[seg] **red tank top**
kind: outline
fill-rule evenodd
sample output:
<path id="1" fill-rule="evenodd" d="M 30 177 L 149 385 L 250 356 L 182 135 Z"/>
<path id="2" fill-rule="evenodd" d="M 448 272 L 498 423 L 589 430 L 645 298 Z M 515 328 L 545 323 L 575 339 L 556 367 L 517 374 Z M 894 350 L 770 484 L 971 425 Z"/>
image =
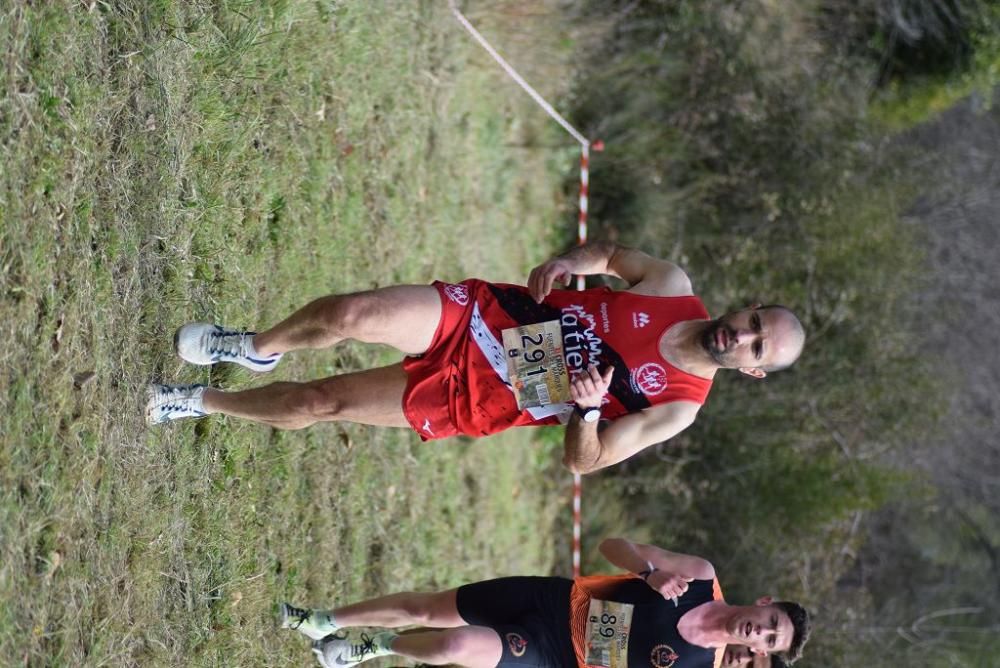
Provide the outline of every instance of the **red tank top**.
<path id="1" fill-rule="evenodd" d="M 503 328 L 558 319 L 562 327 L 565 358 L 569 371 L 584 369 L 594 361 L 602 371 L 612 365 L 615 370 L 601 417 L 610 419 L 666 402 L 685 401 L 703 404 L 713 381 L 680 370 L 663 358 L 659 351 L 659 340 L 671 326 L 681 321 L 709 319 L 707 311 L 698 297 L 655 297 L 597 287 L 583 291 L 555 290 L 540 304 L 535 303 L 524 286 L 485 283 L 476 279 L 463 282 L 469 289 L 472 311 L 464 353 L 465 396 L 453 403 L 453 418 L 464 433 L 490 433 L 509 426 L 557 423 L 566 419 L 572 409 L 562 404 L 518 411 L 507 381 L 501 341 Z M 470 421 L 471 432 L 460 423 Z"/>

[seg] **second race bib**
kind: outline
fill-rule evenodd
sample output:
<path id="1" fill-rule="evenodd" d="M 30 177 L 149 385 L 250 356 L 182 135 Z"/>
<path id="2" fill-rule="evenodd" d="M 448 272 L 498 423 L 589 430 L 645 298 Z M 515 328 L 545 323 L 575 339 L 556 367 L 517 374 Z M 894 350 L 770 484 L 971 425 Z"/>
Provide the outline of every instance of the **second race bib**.
<path id="1" fill-rule="evenodd" d="M 585 637 L 586 665 L 592 668 L 628 668 L 628 642 L 634 605 L 630 604 L 592 599 L 589 607 Z"/>

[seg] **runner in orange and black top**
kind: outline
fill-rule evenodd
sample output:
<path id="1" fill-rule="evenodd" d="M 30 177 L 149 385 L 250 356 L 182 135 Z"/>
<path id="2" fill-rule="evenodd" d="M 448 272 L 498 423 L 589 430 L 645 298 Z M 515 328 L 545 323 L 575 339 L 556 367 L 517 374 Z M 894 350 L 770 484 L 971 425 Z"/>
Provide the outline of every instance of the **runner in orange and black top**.
<path id="1" fill-rule="evenodd" d="M 375 425 L 413 428 L 425 441 L 461 434 L 478 437 L 516 426 L 566 423 L 564 463 L 575 472 L 590 472 L 618 462 L 646 447 L 673 437 L 693 422 L 705 400 L 717 369 L 732 368 L 758 378 L 795 362 L 804 344 L 804 332 L 797 318 L 785 307 L 757 305 L 713 319 L 693 292 L 689 277 L 673 263 L 609 243 L 593 243 L 574 249 L 533 269 L 525 286 L 487 283 L 479 280 L 393 287 L 317 299 L 268 330 L 257 333 L 206 323 L 186 324 L 175 333 L 175 346 L 180 357 L 194 364 L 237 363 L 259 373 L 273 370 L 286 352 L 329 347 L 347 339 L 393 346 L 409 357 L 395 365 L 307 382 L 280 382 L 254 389 L 228 392 L 202 385 L 150 385 L 146 414 L 150 423 L 222 413 L 279 428 L 298 429 L 322 421 L 346 421 Z M 614 275 L 630 284 L 626 291 L 598 288 L 580 292 L 554 289 L 556 282 L 568 282 L 572 275 Z"/>
<path id="2" fill-rule="evenodd" d="M 731 606 L 713 594 L 714 567 L 706 560 L 620 539 L 605 540 L 599 549 L 612 563 L 633 572 L 627 575 L 586 577 L 578 579 L 515 577 L 481 582 L 434 594 L 401 593 L 329 610 L 313 610 L 284 605 L 283 626 L 296 629 L 314 640 L 314 650 L 323 666 L 352 666 L 379 656 L 395 655 L 435 665 L 452 663 L 473 668 L 514 667 L 555 668 L 712 668 L 717 648 L 732 644 L 746 645 L 756 654 L 784 653 L 793 659 L 799 656 L 809 634 L 809 616 L 798 604 L 760 599 L 752 606 Z M 396 628 L 418 624 L 427 630 L 397 636 L 392 630 L 358 629 L 362 627 Z"/>

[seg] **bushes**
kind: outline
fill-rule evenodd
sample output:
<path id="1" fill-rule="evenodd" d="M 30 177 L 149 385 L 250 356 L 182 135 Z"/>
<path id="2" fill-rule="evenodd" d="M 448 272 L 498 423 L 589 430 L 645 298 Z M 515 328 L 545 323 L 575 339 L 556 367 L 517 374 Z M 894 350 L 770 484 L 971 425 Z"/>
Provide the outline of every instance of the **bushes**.
<path id="1" fill-rule="evenodd" d="M 869 0 L 861 3 L 845 0 L 828 0 L 820 3 L 831 29 L 825 32 L 829 47 L 862 55 L 877 66 L 873 79 L 873 116 L 892 129 L 904 129 L 925 121 L 973 93 L 980 95 L 986 107 L 992 103 L 993 91 L 1000 82 L 1000 3 L 995 0 Z"/>
<path id="2" fill-rule="evenodd" d="M 592 497 L 624 496 L 625 523 L 646 527 L 652 540 L 708 554 L 719 565 L 735 569 L 731 590 L 740 598 L 758 586 L 780 584 L 783 594 L 820 596 L 831 591 L 849 565 L 856 513 L 877 507 L 910 484 L 909 478 L 880 464 L 880 454 L 930 427 L 935 417 L 924 408 L 937 392 L 910 336 L 912 294 L 920 284 L 923 262 L 919 240 L 899 219 L 921 182 L 907 171 L 907 159 L 867 117 L 868 100 L 879 62 L 831 46 L 828 31 L 835 16 L 827 3 L 784 3 L 681 0 L 667 3 L 593 3 L 583 16 L 608 22 L 607 33 L 576 92 L 577 114 L 592 135 L 604 138 L 608 150 L 594 160 L 591 194 L 597 237 L 616 237 L 682 263 L 714 315 L 755 301 L 785 303 L 800 314 L 810 336 L 802 360 L 794 367 L 760 383 L 723 372 L 697 424 L 656 453 L 648 453 L 606 475 L 584 508 L 605 505 Z"/>

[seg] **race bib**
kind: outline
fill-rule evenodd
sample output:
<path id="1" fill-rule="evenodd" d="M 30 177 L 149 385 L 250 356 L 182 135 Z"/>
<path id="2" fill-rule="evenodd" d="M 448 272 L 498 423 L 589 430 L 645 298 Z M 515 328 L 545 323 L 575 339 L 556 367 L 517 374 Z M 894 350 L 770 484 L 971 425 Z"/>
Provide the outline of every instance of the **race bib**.
<path id="1" fill-rule="evenodd" d="M 585 647 L 586 651 L 585 662 L 589 668 L 628 668 L 628 641 L 634 605 L 630 604 L 591 599 L 588 614 L 585 639 Z"/>
<path id="2" fill-rule="evenodd" d="M 568 373 L 564 358 L 561 326 L 558 320 L 544 322 L 510 328 L 501 331 L 510 382 L 515 394 L 519 410 L 570 401 Z"/>

